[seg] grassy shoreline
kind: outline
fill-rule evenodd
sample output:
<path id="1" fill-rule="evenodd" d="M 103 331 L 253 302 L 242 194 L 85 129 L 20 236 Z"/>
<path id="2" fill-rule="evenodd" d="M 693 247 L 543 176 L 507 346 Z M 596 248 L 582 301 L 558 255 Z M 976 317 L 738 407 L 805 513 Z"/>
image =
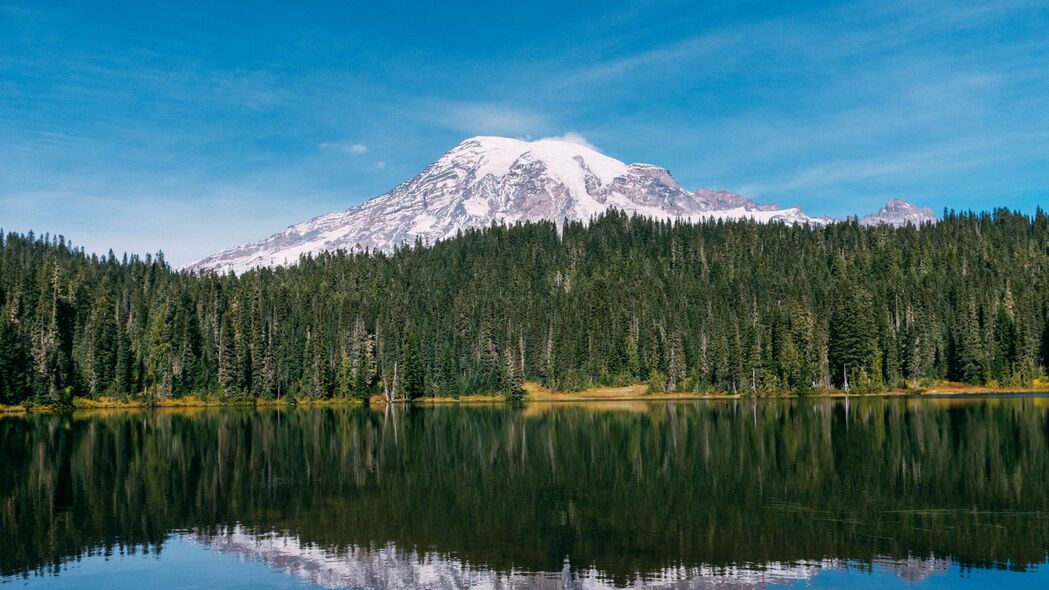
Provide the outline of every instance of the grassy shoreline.
<path id="1" fill-rule="evenodd" d="M 40 405 L 0 405 L 0 415 L 85 410 L 257 407 L 285 407 L 291 405 L 306 407 L 330 407 L 362 405 L 363 401 L 355 399 L 249 399 L 223 400 L 192 396 L 150 400 L 133 400 L 74 398 L 72 406 Z M 617 402 L 737 399 L 748 397 L 741 393 L 700 392 L 649 393 L 645 384 L 620 387 L 595 387 L 575 392 L 555 391 L 536 383 L 526 383 L 523 401 L 535 403 L 570 402 Z M 1049 393 L 1049 381 L 1038 380 L 1030 387 L 979 386 L 950 382 L 940 382 L 924 387 L 909 389 L 889 389 L 860 393 L 848 393 L 835 389 L 815 390 L 806 397 L 813 398 L 978 395 L 989 395 L 1011 393 Z M 507 399 L 501 394 L 475 394 L 457 397 L 427 397 L 414 400 L 413 404 L 423 406 L 494 404 L 507 403 Z M 759 395 L 758 399 L 786 399 L 799 397 L 789 392 Z M 372 396 L 371 405 L 385 405 L 385 400 L 380 396 Z"/>
<path id="2" fill-rule="evenodd" d="M 538 402 L 619 401 L 641 401 L 723 399 L 741 399 L 749 396 L 741 393 L 708 392 L 649 393 L 644 385 L 636 385 L 621 387 L 596 387 L 577 392 L 554 391 L 537 384 L 530 383 L 525 385 L 526 393 L 524 401 Z M 984 395 L 1022 393 L 1049 393 L 1049 382 L 1039 380 L 1029 387 L 978 386 L 952 382 L 939 382 L 929 386 L 905 389 L 893 388 L 860 393 L 829 389 L 815 390 L 804 397 L 813 398 L 875 397 L 965 395 Z M 789 391 L 757 395 L 755 399 L 787 399 L 801 397 Z"/>

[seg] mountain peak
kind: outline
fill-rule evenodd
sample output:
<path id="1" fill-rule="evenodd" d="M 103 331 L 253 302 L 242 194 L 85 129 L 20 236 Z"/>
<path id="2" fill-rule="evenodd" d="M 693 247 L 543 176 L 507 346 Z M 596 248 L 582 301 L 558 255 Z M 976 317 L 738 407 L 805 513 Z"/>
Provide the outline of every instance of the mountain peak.
<path id="1" fill-rule="evenodd" d="M 242 272 L 261 266 L 294 264 L 304 255 L 323 251 L 368 249 L 388 251 L 419 240 L 427 244 L 452 237 L 467 229 L 487 227 L 494 222 L 506 223 L 573 220 L 586 221 L 611 209 L 653 218 L 698 221 L 706 219 L 751 219 L 762 222 L 821 224 L 832 222 L 830 218 L 810 217 L 797 208 L 782 209 L 769 203 L 764 205 L 732 192 L 701 189 L 692 193 L 682 188 L 667 169 L 647 164 L 628 164 L 601 153 L 576 134 L 530 140 L 481 135 L 464 140 L 417 175 L 386 193 L 350 209 L 318 217 L 290 228 L 265 240 L 221 252 L 190 265 L 187 269 Z M 898 206 L 878 215 L 907 217 L 911 212 L 897 212 Z"/>
<path id="2" fill-rule="evenodd" d="M 523 152 L 533 149 L 542 149 L 560 145 L 564 149 L 574 150 L 576 148 L 581 148 L 587 152 L 600 154 L 601 152 L 580 135 L 573 133 L 567 133 L 561 136 L 552 136 L 535 139 L 480 135 L 463 140 L 451 152 L 467 146 L 480 146 L 486 149 L 499 149 Z"/>
<path id="3" fill-rule="evenodd" d="M 867 215 L 859 220 L 861 224 L 870 226 L 886 224 L 897 227 L 909 225 L 919 226 L 924 223 L 935 223 L 937 219 L 930 208 L 918 207 L 905 200 L 895 198 L 890 200 L 876 213 Z"/>
<path id="4" fill-rule="evenodd" d="M 601 153 L 585 142 L 553 137 L 534 140 L 527 140 L 493 136 L 476 136 L 462 142 L 439 159 L 434 165 L 472 165 L 478 180 L 489 174 L 500 178 L 517 165 L 540 163 L 563 180 L 577 181 L 588 172 L 606 183 L 611 183 L 617 177 L 627 173 L 628 165 Z"/>

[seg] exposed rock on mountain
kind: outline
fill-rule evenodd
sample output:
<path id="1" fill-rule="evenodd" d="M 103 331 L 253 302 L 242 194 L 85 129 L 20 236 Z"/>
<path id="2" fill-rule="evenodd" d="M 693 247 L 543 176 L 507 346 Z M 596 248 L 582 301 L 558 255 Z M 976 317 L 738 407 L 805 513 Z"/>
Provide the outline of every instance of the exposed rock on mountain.
<path id="1" fill-rule="evenodd" d="M 937 219 L 930 208 L 917 207 L 906 201 L 896 199 L 892 199 L 876 213 L 866 215 L 860 219 L 860 223 L 867 226 L 886 224 L 898 227 L 908 225 L 919 226 L 924 223 L 934 223 Z"/>
<path id="2" fill-rule="evenodd" d="M 427 244 L 455 236 L 459 231 L 487 226 L 494 222 L 511 223 L 544 220 L 587 220 L 611 208 L 651 217 L 688 220 L 749 218 L 762 222 L 825 224 L 834 220 L 824 217 L 810 217 L 798 209 L 760 203 L 731 192 L 702 189 L 692 192 L 683 189 L 666 169 L 647 164 L 626 164 L 578 143 L 553 138 L 530 141 L 497 137 L 476 137 L 464 141 L 414 177 L 385 194 L 350 209 L 317 217 L 256 243 L 243 245 L 214 255 L 190 265 L 187 269 L 243 272 L 256 267 L 293 264 L 303 255 L 322 251 L 364 249 L 389 251 L 418 239 Z"/>

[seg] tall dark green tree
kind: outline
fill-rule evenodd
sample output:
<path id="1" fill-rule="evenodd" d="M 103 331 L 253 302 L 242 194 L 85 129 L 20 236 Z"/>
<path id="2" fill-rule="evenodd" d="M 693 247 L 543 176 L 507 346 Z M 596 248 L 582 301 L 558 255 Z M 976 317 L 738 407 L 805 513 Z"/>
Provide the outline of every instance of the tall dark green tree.
<path id="1" fill-rule="evenodd" d="M 412 400 L 422 396 L 424 389 L 424 385 L 421 362 L 415 344 L 410 338 L 404 342 L 398 369 L 399 388 L 398 395 L 403 399 Z"/>
<path id="2" fill-rule="evenodd" d="M 832 381 L 839 387 L 845 387 L 848 383 L 852 388 L 871 377 L 875 351 L 873 344 L 875 333 L 870 297 L 864 288 L 851 280 L 846 279 L 837 282 L 837 292 L 831 313 L 829 327 L 829 356 Z"/>
<path id="3" fill-rule="evenodd" d="M 30 362 L 28 347 L 14 324 L 4 314 L 0 314 L 0 404 L 16 404 L 28 398 L 31 394 L 31 376 L 29 372 Z"/>

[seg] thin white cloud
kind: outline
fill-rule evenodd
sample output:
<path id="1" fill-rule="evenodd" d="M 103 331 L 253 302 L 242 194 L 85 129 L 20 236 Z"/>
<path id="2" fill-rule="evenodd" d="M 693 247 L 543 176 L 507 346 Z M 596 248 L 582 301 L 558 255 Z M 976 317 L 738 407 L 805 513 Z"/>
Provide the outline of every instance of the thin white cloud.
<path id="1" fill-rule="evenodd" d="M 854 183 L 867 183 L 878 180 L 905 178 L 912 180 L 927 178 L 941 178 L 951 174 L 980 169 L 986 165 L 1017 160 L 1024 161 L 1037 152 L 1049 137 L 1047 133 L 1035 131 L 1004 136 L 963 141 L 954 140 L 945 144 L 863 158 L 841 159 L 801 169 L 788 176 L 742 186 L 738 189 L 748 195 L 760 195 L 785 191 L 789 193 L 835 188 Z M 1003 150 L 1002 147 L 1016 144 L 1032 146 L 1030 150 Z"/>
<path id="2" fill-rule="evenodd" d="M 669 63 L 679 63 L 714 56 L 725 56 L 727 52 L 734 50 L 752 41 L 759 27 L 767 26 L 762 23 L 751 27 L 700 34 L 675 43 L 615 58 L 563 73 L 554 81 L 557 86 L 588 86 L 620 79 L 640 69 L 648 68 L 653 72 Z"/>
<path id="3" fill-rule="evenodd" d="M 386 162 L 381 160 L 376 162 L 375 161 L 374 167 L 379 170 L 382 170 L 386 168 Z"/>
<path id="4" fill-rule="evenodd" d="M 327 150 L 333 150 L 356 155 L 367 153 L 368 149 L 367 146 L 361 143 L 337 142 L 323 142 L 318 145 L 318 149 Z"/>
<path id="5" fill-rule="evenodd" d="M 487 103 L 455 102 L 436 106 L 436 121 L 451 129 L 472 134 L 513 135 L 522 135 L 544 130 L 551 127 L 547 115 L 522 108 L 503 104 Z"/>
<path id="6" fill-rule="evenodd" d="M 579 133 L 573 131 L 569 131 L 559 136 L 542 137 L 541 140 L 558 140 L 583 146 L 598 152 L 602 151 L 595 146 Z"/>

